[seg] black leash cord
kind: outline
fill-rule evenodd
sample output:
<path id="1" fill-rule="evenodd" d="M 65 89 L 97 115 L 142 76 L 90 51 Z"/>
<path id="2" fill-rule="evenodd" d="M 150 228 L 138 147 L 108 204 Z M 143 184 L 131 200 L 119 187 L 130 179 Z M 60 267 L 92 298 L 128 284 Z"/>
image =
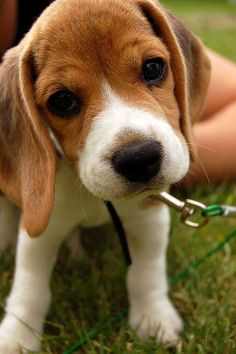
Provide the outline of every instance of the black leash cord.
<path id="1" fill-rule="evenodd" d="M 105 204 L 108 210 L 112 220 L 117 233 L 120 241 L 124 256 L 126 263 L 127 266 L 130 266 L 132 264 L 132 260 L 130 255 L 129 248 L 127 240 L 126 233 L 124 229 L 121 221 L 114 207 L 110 201 L 105 201 Z"/>

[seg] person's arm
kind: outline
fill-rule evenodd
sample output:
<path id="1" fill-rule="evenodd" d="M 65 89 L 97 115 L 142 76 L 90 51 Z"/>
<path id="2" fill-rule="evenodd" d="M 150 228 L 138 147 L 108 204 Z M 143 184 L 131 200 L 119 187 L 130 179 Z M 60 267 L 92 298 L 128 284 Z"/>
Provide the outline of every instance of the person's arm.
<path id="1" fill-rule="evenodd" d="M 13 45 L 17 29 L 17 0 L 0 0 L 0 60 L 5 51 Z"/>

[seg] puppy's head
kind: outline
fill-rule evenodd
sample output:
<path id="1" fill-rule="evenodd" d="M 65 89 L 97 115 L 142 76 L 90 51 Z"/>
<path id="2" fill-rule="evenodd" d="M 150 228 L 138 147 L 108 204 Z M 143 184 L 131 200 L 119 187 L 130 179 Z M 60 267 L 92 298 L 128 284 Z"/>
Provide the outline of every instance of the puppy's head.
<path id="1" fill-rule="evenodd" d="M 8 52 L 1 69 L 0 83 L 3 94 L 0 98 L 0 130 L 1 156 L 0 188 L 11 198 L 23 206 L 25 226 L 31 235 L 40 234 L 47 224 L 53 203 L 53 193 L 55 180 L 56 158 L 55 149 L 50 136 L 54 138 L 88 190 L 97 197 L 111 200 L 128 196 L 150 188 L 160 189 L 179 180 L 187 173 L 190 155 L 193 159 L 195 154 L 190 123 L 200 114 L 207 88 L 209 64 L 201 45 L 197 39 L 161 7 L 148 0 L 101 0 L 57 0 L 46 10 L 20 44 Z"/>

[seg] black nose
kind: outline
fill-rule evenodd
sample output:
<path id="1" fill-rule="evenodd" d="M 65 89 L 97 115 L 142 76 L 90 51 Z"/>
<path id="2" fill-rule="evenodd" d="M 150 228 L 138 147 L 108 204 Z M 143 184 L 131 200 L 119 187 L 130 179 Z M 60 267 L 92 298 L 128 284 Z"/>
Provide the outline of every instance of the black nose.
<path id="1" fill-rule="evenodd" d="M 161 166 L 162 152 L 161 145 L 157 141 L 151 140 L 144 140 L 144 141 L 131 144 L 124 148 L 119 151 L 113 155 L 112 160 L 113 167 L 117 173 L 121 175 L 131 182 L 146 183 L 159 172 Z"/>

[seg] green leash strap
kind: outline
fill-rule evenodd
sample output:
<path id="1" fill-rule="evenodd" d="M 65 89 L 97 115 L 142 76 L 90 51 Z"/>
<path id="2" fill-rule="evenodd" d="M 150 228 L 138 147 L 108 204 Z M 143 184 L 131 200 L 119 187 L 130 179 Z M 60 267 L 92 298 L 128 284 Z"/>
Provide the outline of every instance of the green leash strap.
<path id="1" fill-rule="evenodd" d="M 170 280 L 170 286 L 174 285 L 180 281 L 186 278 L 191 274 L 191 270 L 198 268 L 202 264 L 209 258 L 223 249 L 223 247 L 233 239 L 236 238 L 236 229 L 234 229 L 224 240 L 213 247 L 204 255 L 198 258 L 193 261 L 185 268 L 176 275 Z M 69 349 L 64 352 L 64 354 L 71 354 L 82 347 L 87 344 L 100 333 L 103 329 L 111 327 L 126 318 L 128 312 L 127 310 L 123 310 L 109 320 L 100 322 L 91 330 L 90 330 L 86 336 L 76 343 Z"/>
<path id="2" fill-rule="evenodd" d="M 220 216 L 228 218 L 229 217 L 236 217 L 236 208 L 235 206 L 227 205 L 221 205 L 215 204 L 217 205 L 213 205 L 206 207 L 203 211 L 202 209 L 201 215 L 204 217 L 211 217 Z"/>
<path id="3" fill-rule="evenodd" d="M 206 260 L 214 255 L 224 248 L 224 246 L 228 243 L 233 239 L 236 238 L 236 229 L 234 229 L 224 240 L 213 247 L 204 255 L 195 260 L 191 262 L 190 262 L 189 266 L 185 268 L 170 280 L 170 286 L 174 285 L 181 280 L 187 278 L 190 274 L 192 269 L 196 269 L 197 268 L 206 261 Z"/>
<path id="4" fill-rule="evenodd" d="M 212 205 L 207 207 L 202 211 L 201 215 L 204 217 L 208 216 L 212 217 L 217 216 L 222 216 L 224 213 L 224 208 L 220 205 L 219 205 L 215 204 L 217 205 Z"/>
<path id="5" fill-rule="evenodd" d="M 88 332 L 89 333 L 69 349 L 64 352 L 63 354 L 69 354 L 74 353 L 74 352 L 82 347 L 87 344 L 101 332 L 101 330 L 112 327 L 112 326 L 126 318 L 128 311 L 124 310 L 119 312 L 114 316 L 110 319 L 106 321 L 101 321 L 92 329 Z"/>

